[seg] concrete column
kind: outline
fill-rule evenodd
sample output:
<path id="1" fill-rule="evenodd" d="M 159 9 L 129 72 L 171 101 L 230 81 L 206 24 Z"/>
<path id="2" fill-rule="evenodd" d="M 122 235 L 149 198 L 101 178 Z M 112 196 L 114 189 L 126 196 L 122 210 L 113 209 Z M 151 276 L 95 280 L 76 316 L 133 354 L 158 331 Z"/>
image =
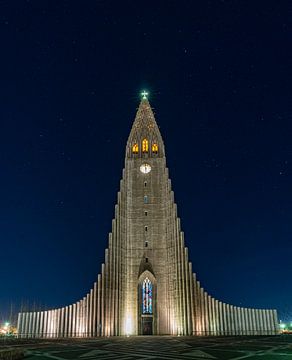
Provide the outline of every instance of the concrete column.
<path id="1" fill-rule="evenodd" d="M 207 292 L 204 291 L 204 301 L 205 323 L 205 333 L 206 335 L 210 335 L 210 324 L 209 313 L 209 309 L 208 296 Z"/>
<path id="2" fill-rule="evenodd" d="M 94 284 L 94 295 L 95 293 L 94 299 L 95 299 L 94 303 L 94 307 L 95 317 L 94 315 L 95 321 L 95 336 L 101 336 L 101 299 L 102 289 L 101 278 L 101 274 L 98 274 L 98 279 L 97 283 Z"/>
<path id="3" fill-rule="evenodd" d="M 22 333 L 22 337 L 24 338 L 26 337 L 27 329 L 27 314 L 25 311 L 22 316 L 23 325 L 22 326 L 23 330 Z"/>
<path id="4" fill-rule="evenodd" d="M 236 335 L 239 335 L 240 333 L 240 321 L 239 317 L 238 308 L 237 306 L 234 306 L 234 330 Z"/>
<path id="5" fill-rule="evenodd" d="M 223 301 L 222 306 L 222 335 L 227 335 L 227 327 L 226 310 L 226 305 Z"/>
<path id="6" fill-rule="evenodd" d="M 223 321 L 223 308 L 222 304 L 223 305 L 221 301 L 219 301 L 218 304 L 218 335 L 223 335 L 224 329 L 223 324 L 224 326 Z"/>
<path id="7" fill-rule="evenodd" d="M 243 308 L 244 313 L 245 329 L 246 335 L 248 335 L 251 333 L 249 332 L 250 328 L 249 325 L 248 312 L 247 308 Z"/>
<path id="8" fill-rule="evenodd" d="M 72 306 L 72 337 L 76 337 L 76 308 L 77 306 L 75 302 Z"/>
<path id="9" fill-rule="evenodd" d="M 230 326 L 230 334 L 233 335 L 234 335 L 234 318 L 233 309 L 233 305 L 229 305 L 229 310 Z"/>
<path id="10" fill-rule="evenodd" d="M 80 328 L 81 312 L 81 301 L 79 301 L 77 302 L 76 313 L 76 336 L 79 337 L 80 337 Z"/>
<path id="11" fill-rule="evenodd" d="M 243 328 L 244 324 L 243 326 L 242 316 L 242 312 L 241 307 L 238 307 L 238 313 L 239 329 L 239 335 L 243 335 Z"/>
<path id="12" fill-rule="evenodd" d="M 69 305 L 69 309 L 68 312 L 69 310 L 68 326 L 68 337 L 72 337 L 73 336 L 72 333 L 73 316 L 73 305 Z"/>
<path id="13" fill-rule="evenodd" d="M 22 317 L 22 313 L 18 313 L 17 328 L 17 335 L 18 333 L 17 337 L 19 338 L 21 337 L 20 333 L 21 335 L 21 325 Z"/>
<path id="14" fill-rule="evenodd" d="M 105 295 L 105 264 L 102 264 L 101 284 L 101 336 L 105 336 L 105 313 L 104 309 Z"/>
<path id="15" fill-rule="evenodd" d="M 35 336 L 35 314 L 36 316 L 35 312 L 32 312 L 32 316 L 31 329 L 31 337 L 34 338 Z"/>
<path id="16" fill-rule="evenodd" d="M 99 291 L 98 292 L 97 282 L 94 283 L 93 298 L 93 336 L 99 336 L 100 334 L 99 329 L 100 331 L 100 280 L 98 280 L 99 287 Z M 100 274 L 98 274 L 98 279 L 100 279 Z"/>
<path id="17" fill-rule="evenodd" d="M 51 310 L 48 310 L 47 313 L 47 327 L 46 325 L 47 338 L 50 338 L 51 336 Z"/>
<path id="18" fill-rule="evenodd" d="M 87 337 L 91 337 L 91 305 L 91 291 L 87 296 L 86 300 L 87 302 L 86 306 L 87 310 L 86 315 L 86 335 Z"/>
<path id="19" fill-rule="evenodd" d="M 17 330 L 17 336 L 18 338 L 22 338 L 23 336 L 23 317 L 24 313 L 22 312 L 18 314 Z"/>
<path id="20" fill-rule="evenodd" d="M 32 337 L 32 333 L 33 319 L 33 312 L 29 312 L 29 322 L 28 337 L 30 338 Z"/>
<path id="21" fill-rule="evenodd" d="M 59 333 L 58 337 L 62 337 L 63 339 L 64 335 L 64 324 L 65 310 L 63 306 L 60 310 L 59 317 Z"/>
<path id="22" fill-rule="evenodd" d="M 185 249 L 186 264 L 187 286 L 187 298 L 188 318 L 188 334 L 193 336 L 194 318 L 193 289 L 192 265 L 188 260 L 188 251 L 186 247 Z"/>
<path id="23" fill-rule="evenodd" d="M 195 335 L 202 335 L 202 317 L 201 304 L 200 285 L 198 281 L 196 279 L 196 274 L 194 274 L 195 288 L 194 287 L 195 293 L 194 301 L 195 307 Z"/>
<path id="24" fill-rule="evenodd" d="M 195 318 L 196 318 L 195 299 L 194 295 L 195 293 L 194 289 L 195 287 L 195 282 L 193 277 L 193 273 L 192 264 L 193 263 L 189 262 L 189 287 L 190 291 L 189 295 L 190 303 L 190 308 L 191 326 L 191 331 L 190 335 L 195 335 L 196 329 L 196 322 Z"/>
<path id="25" fill-rule="evenodd" d="M 264 334 L 267 335 L 268 333 L 267 329 L 267 325 L 266 312 L 264 308 L 262 311 L 263 320 L 264 328 Z"/>
<path id="26" fill-rule="evenodd" d="M 254 309 L 250 309 L 250 313 L 251 317 L 252 329 L 250 330 L 252 330 L 251 334 L 254 335 L 256 334 L 256 324 L 255 311 Z"/>
<path id="27" fill-rule="evenodd" d="M 205 302 L 205 295 L 204 290 L 201 286 L 200 288 L 201 308 L 201 327 L 202 335 L 206 335 L 206 319 Z"/>
<path id="28" fill-rule="evenodd" d="M 216 313 L 215 304 L 215 300 L 212 296 L 211 298 L 211 306 L 212 322 L 212 334 L 215 335 L 216 335 L 217 330 L 216 323 Z"/>
<path id="29" fill-rule="evenodd" d="M 231 320 L 232 322 L 231 313 L 231 308 L 230 304 L 226 304 L 226 310 L 227 326 L 227 335 L 231 335 L 232 333 L 232 327 Z"/>
<path id="30" fill-rule="evenodd" d="M 69 309 L 67 305 L 64 309 L 64 337 L 67 338 L 68 336 L 68 325 L 69 313 L 68 311 Z"/>
<path id="31" fill-rule="evenodd" d="M 53 309 L 52 312 L 52 337 L 55 338 L 56 336 L 56 329 L 57 317 L 57 313 L 56 315 L 57 310 L 55 309 Z"/>
<path id="32" fill-rule="evenodd" d="M 89 305 L 89 336 L 92 337 L 93 335 L 93 289 L 90 290 Z"/>
<path id="33" fill-rule="evenodd" d="M 221 325 L 220 321 L 219 306 L 219 301 L 217 300 L 215 300 L 215 318 L 216 332 L 216 336 L 221 335 Z"/>
<path id="34" fill-rule="evenodd" d="M 210 295 L 207 295 L 207 299 L 208 299 L 207 305 L 208 321 L 209 325 L 208 327 L 209 335 L 213 335 L 213 321 L 212 304 L 212 300 Z"/>
<path id="35" fill-rule="evenodd" d="M 239 308 L 240 312 L 240 317 L 241 331 L 241 335 L 246 335 L 245 319 L 244 316 L 244 308 L 240 307 L 242 308 Z"/>
<path id="36" fill-rule="evenodd" d="M 36 312 L 36 318 L 35 333 L 35 337 L 38 338 L 40 337 L 39 332 L 40 334 L 40 312 L 38 312 L 40 311 Z"/>
<path id="37" fill-rule="evenodd" d="M 262 316 L 261 312 L 263 311 L 260 309 L 258 309 L 258 319 L 259 331 L 259 335 L 263 335 L 263 327 Z"/>
<path id="38" fill-rule="evenodd" d="M 279 326 L 278 315 L 276 310 L 271 310 L 273 315 L 273 321 L 275 334 L 279 334 Z"/>
<path id="39" fill-rule="evenodd" d="M 47 311 L 44 311 L 43 314 L 43 325 L 42 336 L 43 338 L 47 338 Z"/>

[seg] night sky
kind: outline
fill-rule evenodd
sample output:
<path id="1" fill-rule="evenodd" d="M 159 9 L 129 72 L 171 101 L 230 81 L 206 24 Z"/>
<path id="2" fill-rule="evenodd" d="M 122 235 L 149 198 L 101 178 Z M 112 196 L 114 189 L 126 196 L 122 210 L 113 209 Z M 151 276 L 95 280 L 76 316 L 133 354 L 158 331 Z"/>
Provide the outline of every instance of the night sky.
<path id="1" fill-rule="evenodd" d="M 166 147 L 167 161 L 191 261 L 201 283 L 209 293 L 220 300 L 239 306 L 279 309 L 280 319 L 292 319 L 292 175 L 291 6 L 290 1 L 66 1 L 5 1 L 0 2 L 0 36 L 1 44 L 0 67 L 0 139 L 0 262 L 0 318 L 6 317 L 11 301 L 15 308 L 21 304 L 35 304 L 44 308 L 64 306 L 79 300 L 91 287 L 101 269 L 123 167 L 126 141 L 139 103 L 139 91 L 147 88 Z"/>

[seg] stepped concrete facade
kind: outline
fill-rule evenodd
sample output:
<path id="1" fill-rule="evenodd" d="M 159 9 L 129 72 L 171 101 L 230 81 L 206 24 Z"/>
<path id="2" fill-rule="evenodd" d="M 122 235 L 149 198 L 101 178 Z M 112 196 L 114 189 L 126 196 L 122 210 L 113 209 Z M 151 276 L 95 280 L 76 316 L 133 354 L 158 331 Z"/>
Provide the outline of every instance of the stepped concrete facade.
<path id="1" fill-rule="evenodd" d="M 18 314 L 18 336 L 33 338 L 94 337 L 101 336 L 138 335 L 273 335 L 278 333 L 277 310 L 244 308 L 224 303 L 210 295 L 202 286 L 192 268 L 184 238 L 166 163 L 164 144 L 151 107 L 144 94 L 137 112 L 128 140 L 126 148 L 125 164 L 115 207 L 115 216 L 112 222 L 112 230 L 109 234 L 108 247 L 105 251 L 105 260 L 91 290 L 81 299 L 73 304 L 49 311 L 23 312 Z"/>

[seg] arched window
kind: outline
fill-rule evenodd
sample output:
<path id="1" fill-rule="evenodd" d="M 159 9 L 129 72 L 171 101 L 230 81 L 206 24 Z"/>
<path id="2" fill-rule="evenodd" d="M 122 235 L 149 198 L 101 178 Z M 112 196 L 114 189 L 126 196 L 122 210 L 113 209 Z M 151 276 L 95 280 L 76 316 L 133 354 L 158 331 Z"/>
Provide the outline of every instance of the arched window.
<path id="1" fill-rule="evenodd" d="M 152 152 L 155 154 L 159 153 L 158 152 L 158 145 L 155 143 L 153 143 L 152 146 Z"/>
<path id="2" fill-rule="evenodd" d="M 148 141 L 147 139 L 143 139 L 142 142 L 142 152 L 144 153 L 148 152 L 148 146 L 149 148 Z"/>
<path id="3" fill-rule="evenodd" d="M 146 277 L 143 282 L 142 287 L 142 313 L 145 314 L 152 314 L 152 308 L 153 302 L 152 293 L 153 289 L 152 282 L 148 279 L 150 278 Z"/>
<path id="4" fill-rule="evenodd" d="M 139 148 L 137 143 L 136 143 L 132 146 L 132 150 L 133 154 L 138 154 Z"/>

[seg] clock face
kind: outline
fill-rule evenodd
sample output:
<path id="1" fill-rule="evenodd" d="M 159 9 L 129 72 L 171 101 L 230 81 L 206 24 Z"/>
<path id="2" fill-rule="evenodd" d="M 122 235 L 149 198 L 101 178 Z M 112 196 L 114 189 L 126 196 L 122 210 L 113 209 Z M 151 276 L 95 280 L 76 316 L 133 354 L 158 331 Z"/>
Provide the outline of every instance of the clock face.
<path id="1" fill-rule="evenodd" d="M 151 166 L 149 164 L 145 163 L 140 166 L 140 171 L 145 174 L 149 173 L 151 170 Z"/>

